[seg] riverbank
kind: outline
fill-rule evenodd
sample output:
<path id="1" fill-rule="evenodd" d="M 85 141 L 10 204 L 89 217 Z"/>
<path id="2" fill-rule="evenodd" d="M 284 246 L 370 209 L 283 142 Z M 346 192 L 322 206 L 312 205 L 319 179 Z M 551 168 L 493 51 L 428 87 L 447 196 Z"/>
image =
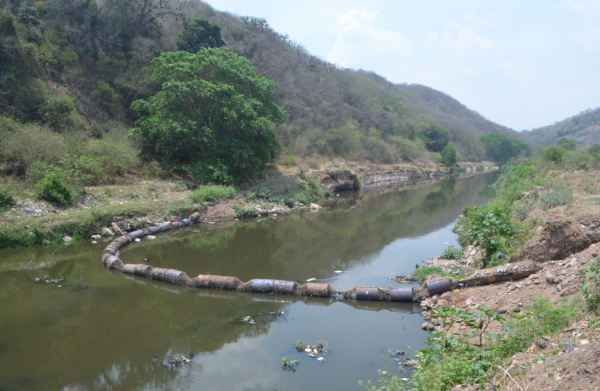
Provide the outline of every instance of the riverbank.
<path id="1" fill-rule="evenodd" d="M 242 186 L 232 199 L 192 202 L 191 195 L 198 186 L 184 178 L 152 179 L 129 175 L 118 178 L 110 185 L 84 187 L 84 194 L 72 205 L 63 207 L 35 199 L 33 184 L 26 181 L 13 182 L 11 193 L 17 204 L 0 212 L 0 248 L 17 248 L 79 240 L 102 234 L 103 228 L 107 228 L 115 233 L 132 231 L 167 221 L 179 220 L 194 212 L 200 212 L 204 221 L 215 221 L 257 216 L 271 216 L 309 207 L 311 202 L 320 203 L 327 201 L 325 194 L 365 187 L 373 188 L 420 180 L 430 177 L 437 178 L 447 174 L 435 168 L 427 169 L 409 165 L 382 165 L 351 163 L 336 160 L 325 162 L 310 170 L 293 167 L 274 165 L 257 174 L 253 181 Z M 476 166 L 468 164 L 468 172 L 477 172 Z M 486 163 L 485 167 L 492 169 L 491 163 Z M 485 171 L 483 164 L 478 171 Z"/>
<path id="2" fill-rule="evenodd" d="M 523 279 L 462 288 L 432 296 L 423 302 L 424 328 L 434 330 L 429 343 L 432 349 L 416 352 L 421 362 L 413 377 L 413 385 L 420 389 L 433 390 L 495 388 L 514 390 L 535 389 L 566 390 L 591 389 L 600 383 L 600 319 L 599 315 L 600 227 L 600 171 L 562 167 L 536 160 L 531 160 L 504 168 L 504 174 L 495 185 L 497 196 L 485 206 L 465 209 L 454 229 L 466 251 L 455 259 L 434 258 L 426 262 L 426 267 L 436 267 L 444 274 L 473 271 L 483 267 L 510 268 L 511 262 L 532 260 L 541 270 Z M 384 380 L 391 390 L 404 390 L 404 385 L 392 378 Z M 422 269 L 419 274 L 431 280 L 441 275 Z M 487 230 L 479 237 L 482 227 Z M 465 246 L 477 244 L 479 248 Z"/>

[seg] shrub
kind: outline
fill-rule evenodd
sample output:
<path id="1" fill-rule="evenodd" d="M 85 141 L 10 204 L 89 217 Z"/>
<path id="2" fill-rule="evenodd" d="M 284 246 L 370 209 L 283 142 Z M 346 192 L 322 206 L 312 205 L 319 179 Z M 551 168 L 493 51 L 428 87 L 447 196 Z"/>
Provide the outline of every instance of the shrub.
<path id="1" fill-rule="evenodd" d="M 49 95 L 42 106 L 41 111 L 42 116 L 48 125 L 54 130 L 59 132 L 83 128 L 83 123 L 75 108 L 73 98 L 64 96 L 54 95 Z"/>
<path id="2" fill-rule="evenodd" d="M 464 250 L 461 248 L 447 248 L 445 249 L 444 249 L 441 255 L 441 258 L 446 259 L 461 260 L 464 256 Z"/>
<path id="3" fill-rule="evenodd" d="M 108 107 L 112 107 L 117 105 L 121 103 L 121 98 L 119 94 L 107 83 L 103 82 L 98 82 L 98 86 L 96 90 L 96 94 L 98 95 L 100 102 L 104 105 Z"/>
<path id="4" fill-rule="evenodd" d="M 215 185 L 206 185 L 198 188 L 197 190 L 190 194 L 190 199 L 196 203 L 200 203 L 206 201 L 212 201 L 218 199 L 224 200 L 225 199 L 229 199 L 234 197 L 237 191 L 233 186 Z"/>
<path id="5" fill-rule="evenodd" d="M 5 189 L 0 189 L 0 208 L 9 207 L 13 207 L 16 203 L 13 197 L 9 194 L 7 192 Z"/>
<path id="6" fill-rule="evenodd" d="M 483 249 L 485 253 L 486 267 L 492 260 L 494 255 L 499 252 L 506 252 L 509 244 L 520 232 L 512 222 L 509 213 L 501 207 L 490 205 L 470 209 L 468 217 L 470 221 L 468 234 L 467 235 L 469 244 L 475 245 Z"/>
<path id="7" fill-rule="evenodd" d="M 442 162 L 446 167 L 452 167 L 456 162 L 457 161 L 456 156 L 456 148 L 455 148 L 453 143 L 449 143 L 441 152 Z"/>
<path id="8" fill-rule="evenodd" d="M 546 208 L 549 209 L 556 207 L 556 206 L 565 205 L 571 201 L 572 197 L 572 191 L 570 187 L 562 184 L 560 184 L 555 187 L 554 191 L 544 194 L 541 198 L 542 205 Z"/>
<path id="9" fill-rule="evenodd" d="M 297 341 L 294 346 L 295 347 L 297 351 L 302 352 L 305 350 L 308 345 L 305 342 L 301 341 Z"/>
<path id="10" fill-rule="evenodd" d="M 252 208 L 248 207 L 239 207 L 235 206 L 233 207 L 235 212 L 234 217 L 238 219 L 255 217 L 257 214 L 256 210 Z"/>
<path id="11" fill-rule="evenodd" d="M 542 157 L 545 161 L 555 163 L 559 163 L 563 161 L 564 157 L 567 152 L 563 149 L 558 147 L 553 146 L 545 148 L 542 152 Z"/>
<path id="12" fill-rule="evenodd" d="M 582 290 L 588 309 L 593 312 L 600 310 L 600 257 L 580 270 L 580 274 L 584 276 L 585 280 L 583 281 Z"/>
<path id="13" fill-rule="evenodd" d="M 439 267 L 424 267 L 418 269 L 413 273 L 413 277 L 420 282 L 424 282 L 428 276 L 433 275 L 438 275 L 442 277 L 463 278 L 468 276 L 468 274 L 459 275 L 455 274 L 451 274 L 446 272 Z"/>
<path id="14" fill-rule="evenodd" d="M 70 205 L 73 201 L 73 194 L 68 186 L 60 182 L 60 176 L 55 173 L 48 173 L 41 181 L 36 184 L 35 189 L 36 196 L 41 199 L 63 205 Z"/>

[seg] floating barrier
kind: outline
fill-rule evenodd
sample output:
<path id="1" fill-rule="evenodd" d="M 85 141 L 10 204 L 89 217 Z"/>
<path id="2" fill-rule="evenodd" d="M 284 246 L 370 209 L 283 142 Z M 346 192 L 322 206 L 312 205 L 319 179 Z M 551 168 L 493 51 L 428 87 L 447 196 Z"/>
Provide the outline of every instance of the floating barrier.
<path id="1" fill-rule="evenodd" d="M 119 249 L 135 240 L 145 236 L 178 228 L 200 222 L 202 218 L 201 213 L 195 212 L 186 219 L 176 222 L 165 223 L 142 230 L 135 231 L 117 238 L 102 251 L 102 262 L 107 268 L 122 271 L 123 273 L 178 285 L 202 288 L 273 294 L 281 294 L 328 298 L 333 297 L 366 301 L 418 302 L 430 296 L 443 293 L 458 288 L 483 285 L 499 282 L 524 278 L 541 270 L 541 266 L 535 262 L 529 261 L 504 265 L 488 269 L 478 270 L 472 275 L 463 279 L 443 278 L 426 282 L 420 287 L 392 287 L 385 289 L 374 286 L 368 287 L 360 286 L 344 291 L 338 292 L 328 284 L 311 282 L 301 285 L 292 281 L 265 279 L 254 279 L 245 283 L 235 277 L 229 276 L 207 275 L 199 275 L 194 278 L 190 278 L 183 271 L 163 268 L 156 268 L 143 264 L 124 264 L 118 257 Z"/>

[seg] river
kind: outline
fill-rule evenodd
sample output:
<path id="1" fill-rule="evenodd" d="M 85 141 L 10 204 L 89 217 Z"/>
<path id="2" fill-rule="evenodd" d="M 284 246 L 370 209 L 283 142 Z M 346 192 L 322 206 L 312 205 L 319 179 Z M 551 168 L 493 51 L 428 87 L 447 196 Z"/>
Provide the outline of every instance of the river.
<path id="1" fill-rule="evenodd" d="M 377 369 L 384 369 L 388 349 L 409 351 L 421 349 L 428 334 L 421 329 L 420 307 L 408 303 L 339 301 L 332 299 L 283 296 L 185 288 L 106 270 L 99 259 L 106 240 L 94 245 L 88 240 L 71 244 L 23 249 L 0 250 L 0 390 L 283 390 L 359 390 L 358 381 L 377 381 Z M 302 282 L 312 277 L 341 291 L 355 286 L 400 286 L 388 277 L 412 272 L 417 264 L 440 253 L 449 244 L 458 245 L 451 229 L 464 206 L 484 202 L 494 194 L 489 185 L 498 178 L 494 173 L 406 184 L 392 189 L 342 193 L 318 213 L 297 213 L 266 220 L 254 219 L 195 225 L 123 248 L 120 257 L 124 263 L 140 263 L 183 270 L 191 277 L 201 274 L 233 275 L 245 282 L 253 278 L 272 278 Z M 321 340 L 330 350 L 322 362 L 294 350 L 294 343 L 300 339 L 312 345 Z M 301 360 L 293 372 L 282 366 L 282 357 Z M 170 358 L 184 356 L 192 361 L 179 367 L 167 363 Z M 57 284 L 34 283 L 35 277 L 65 278 Z M 406 369 L 395 361 L 390 366 L 391 373 Z M 247 315 L 253 317 L 255 324 L 236 322 Z M 283 314 L 258 314 L 282 310 Z"/>

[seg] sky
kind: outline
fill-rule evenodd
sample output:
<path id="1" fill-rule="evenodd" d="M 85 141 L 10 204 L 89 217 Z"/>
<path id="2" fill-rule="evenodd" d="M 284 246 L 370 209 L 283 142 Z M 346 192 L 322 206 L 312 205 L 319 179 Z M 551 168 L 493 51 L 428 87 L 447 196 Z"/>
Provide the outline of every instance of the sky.
<path id="1" fill-rule="evenodd" d="M 490 120 L 517 130 L 530 129 L 552 124 L 587 109 L 600 106 L 600 0 L 497 0 L 493 1 L 441 0 L 414 1 L 404 0 L 306 0 L 300 1 L 278 0 L 207 0 L 215 9 L 239 15 L 265 18 L 273 29 L 305 47 L 312 54 L 343 67 L 373 71 L 396 83 L 422 84 L 446 93 Z"/>

